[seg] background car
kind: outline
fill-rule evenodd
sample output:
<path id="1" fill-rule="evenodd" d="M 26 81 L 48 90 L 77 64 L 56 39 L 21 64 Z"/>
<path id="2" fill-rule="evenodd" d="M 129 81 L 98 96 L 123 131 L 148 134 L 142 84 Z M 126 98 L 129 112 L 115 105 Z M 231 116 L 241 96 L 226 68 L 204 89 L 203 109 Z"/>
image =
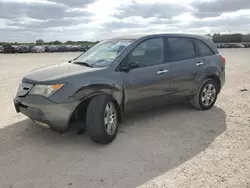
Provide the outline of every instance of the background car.
<path id="1" fill-rule="evenodd" d="M 49 46 L 48 47 L 48 52 L 58 52 L 59 50 L 58 51 L 59 48 L 57 46 L 53 45 Z"/>
<path id="2" fill-rule="evenodd" d="M 63 45 L 59 46 L 58 47 L 58 52 L 67 52 L 68 50 L 67 46 Z"/>
<path id="3" fill-rule="evenodd" d="M 71 45 L 67 45 L 66 47 L 68 52 L 72 52 L 73 50 L 73 46 Z"/>
<path id="4" fill-rule="evenodd" d="M 85 46 L 79 46 L 78 51 L 81 52 L 85 52 L 86 50 Z"/>
<path id="5" fill-rule="evenodd" d="M 3 44 L 3 52 L 6 53 L 16 53 L 16 47 L 13 45 L 9 44 L 5 44 L 4 46 Z"/>
<path id="6" fill-rule="evenodd" d="M 244 46 L 240 44 L 231 44 L 231 48 L 243 48 Z"/>
<path id="7" fill-rule="evenodd" d="M 80 47 L 80 46 L 75 45 L 71 47 L 71 51 L 74 52 L 75 52 L 79 51 Z"/>
<path id="8" fill-rule="evenodd" d="M 222 44 L 222 47 L 225 48 L 231 48 L 231 45 L 229 44 Z"/>
<path id="9" fill-rule="evenodd" d="M 86 46 L 88 45 L 84 46 L 85 50 L 85 52 L 91 48 L 91 46 Z"/>
<path id="10" fill-rule="evenodd" d="M 45 45 L 43 46 L 45 50 L 45 52 L 49 52 L 49 45 Z"/>
<path id="11" fill-rule="evenodd" d="M 41 53 L 45 52 L 45 48 L 42 46 L 35 46 L 31 48 L 31 52 L 36 53 Z"/>
<path id="12" fill-rule="evenodd" d="M 0 47 L 0 53 L 4 52 L 3 51 L 3 47 L 1 45 Z"/>
<path id="13" fill-rule="evenodd" d="M 245 48 L 250 48 L 250 44 L 243 44 Z"/>
<path id="14" fill-rule="evenodd" d="M 30 52 L 29 47 L 30 46 L 24 45 L 20 45 L 22 46 L 17 46 L 17 50 L 15 50 L 19 53 L 29 53 Z"/>
<path id="15" fill-rule="evenodd" d="M 216 44 L 217 49 L 218 48 L 221 48 L 221 45 L 220 44 Z"/>

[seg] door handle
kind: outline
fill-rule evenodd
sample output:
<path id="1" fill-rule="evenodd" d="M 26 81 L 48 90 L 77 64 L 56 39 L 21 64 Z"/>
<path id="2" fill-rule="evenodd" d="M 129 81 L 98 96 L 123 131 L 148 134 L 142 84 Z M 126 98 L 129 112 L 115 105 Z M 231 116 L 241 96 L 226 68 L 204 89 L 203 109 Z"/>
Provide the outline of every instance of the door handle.
<path id="1" fill-rule="evenodd" d="M 161 70 L 156 73 L 159 75 L 165 73 L 169 72 L 167 71 L 169 70 Z"/>
<path id="2" fill-rule="evenodd" d="M 197 65 L 195 66 L 199 66 L 198 67 L 205 64 L 203 62 L 199 62 L 195 64 Z"/>

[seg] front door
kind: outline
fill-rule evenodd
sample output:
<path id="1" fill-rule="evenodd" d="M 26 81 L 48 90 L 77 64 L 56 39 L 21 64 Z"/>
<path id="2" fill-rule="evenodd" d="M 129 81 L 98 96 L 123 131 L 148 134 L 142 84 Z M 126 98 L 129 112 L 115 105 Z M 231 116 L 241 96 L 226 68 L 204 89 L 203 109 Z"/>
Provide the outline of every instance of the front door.
<path id="1" fill-rule="evenodd" d="M 128 110 L 144 106 L 152 106 L 156 105 L 160 102 L 162 102 L 162 97 L 167 93 L 166 91 L 170 89 L 170 85 L 169 78 L 170 70 L 169 65 L 164 63 L 165 62 L 164 53 L 164 43 L 163 38 L 153 38 L 142 42 L 129 54 L 125 61 L 125 64 L 131 62 L 135 61 L 139 63 L 139 67 L 129 71 L 130 72 L 122 72 L 122 78 L 123 84 L 125 88 L 125 110 Z"/>

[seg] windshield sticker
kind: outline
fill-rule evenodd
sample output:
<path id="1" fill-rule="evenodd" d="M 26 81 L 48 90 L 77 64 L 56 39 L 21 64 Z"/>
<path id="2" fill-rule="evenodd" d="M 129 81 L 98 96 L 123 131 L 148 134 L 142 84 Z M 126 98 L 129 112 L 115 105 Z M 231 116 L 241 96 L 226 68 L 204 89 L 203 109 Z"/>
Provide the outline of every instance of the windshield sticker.
<path id="1" fill-rule="evenodd" d="M 127 46 L 132 42 L 128 41 L 121 41 L 116 44 L 118 45 L 123 46 Z"/>

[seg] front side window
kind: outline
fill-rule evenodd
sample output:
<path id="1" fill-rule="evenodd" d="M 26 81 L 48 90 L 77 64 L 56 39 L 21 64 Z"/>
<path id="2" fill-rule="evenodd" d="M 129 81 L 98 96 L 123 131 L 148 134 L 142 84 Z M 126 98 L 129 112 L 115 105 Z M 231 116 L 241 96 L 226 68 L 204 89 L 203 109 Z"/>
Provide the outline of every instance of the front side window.
<path id="1" fill-rule="evenodd" d="M 195 58 L 196 56 L 195 52 L 195 48 L 191 39 L 187 38 L 170 38 L 168 39 L 171 51 L 171 60 L 174 61 L 178 61 L 190 59 Z"/>
<path id="2" fill-rule="evenodd" d="M 149 39 L 143 42 L 136 47 L 129 56 L 129 61 L 136 61 L 139 63 L 139 67 L 144 67 L 159 64 L 163 63 L 164 59 L 164 43 L 162 38 L 155 38 L 153 39 Z"/>
<path id="3" fill-rule="evenodd" d="M 210 48 L 202 42 L 198 40 L 195 40 L 195 41 L 200 52 L 200 54 L 202 57 L 207 56 L 213 55 L 214 54 Z"/>
<path id="4" fill-rule="evenodd" d="M 93 47 L 85 53 L 76 58 L 73 63 L 82 64 L 80 63 L 87 65 L 91 67 L 108 67 L 121 53 L 125 48 L 133 42 L 132 40 L 122 40 L 116 39 L 118 40 L 109 40 L 101 42 Z"/>

